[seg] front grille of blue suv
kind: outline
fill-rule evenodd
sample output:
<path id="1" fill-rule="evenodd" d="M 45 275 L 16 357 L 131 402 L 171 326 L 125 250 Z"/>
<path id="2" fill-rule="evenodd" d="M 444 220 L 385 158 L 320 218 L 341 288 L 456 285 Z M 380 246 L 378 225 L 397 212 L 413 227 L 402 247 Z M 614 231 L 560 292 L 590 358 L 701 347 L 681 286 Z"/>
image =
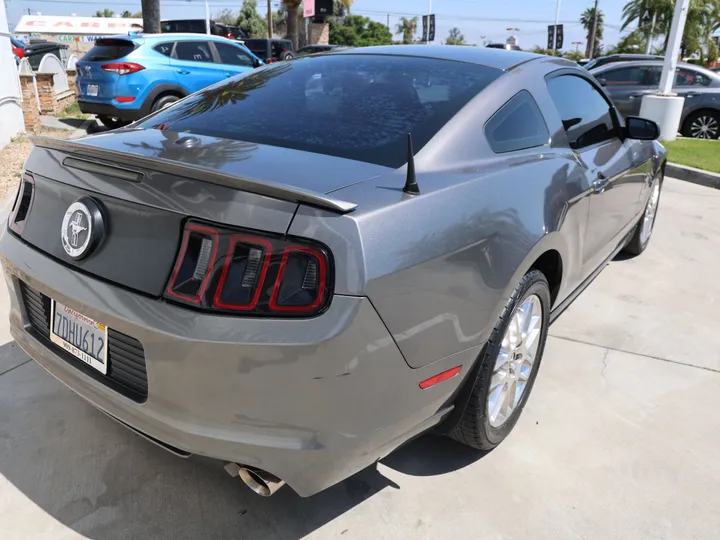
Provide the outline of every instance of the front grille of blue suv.
<path id="1" fill-rule="evenodd" d="M 127 36 L 100 38 L 77 64 L 77 87 L 81 112 L 95 114 L 110 129 L 122 126 L 141 118 L 207 86 L 262 65 L 262 61 L 239 42 L 217 36 L 198 34 L 132 34 Z"/>

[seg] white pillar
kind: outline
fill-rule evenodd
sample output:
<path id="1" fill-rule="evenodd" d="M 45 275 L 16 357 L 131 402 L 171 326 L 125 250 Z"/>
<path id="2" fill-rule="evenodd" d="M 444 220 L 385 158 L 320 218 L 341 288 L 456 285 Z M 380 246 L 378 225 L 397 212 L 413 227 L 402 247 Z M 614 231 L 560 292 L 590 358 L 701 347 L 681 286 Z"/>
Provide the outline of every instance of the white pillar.
<path id="1" fill-rule="evenodd" d="M 640 116 L 654 121 L 659 125 L 661 132 L 661 139 L 665 141 L 675 140 L 680 124 L 685 99 L 672 93 L 672 89 L 675 76 L 675 72 L 687 15 L 689 0 L 677 0 L 664 61 L 659 90 L 657 94 L 644 96 L 641 105 Z"/>
<path id="2" fill-rule="evenodd" d="M 9 143 L 12 137 L 25 130 L 22 109 L 21 89 L 16 65 L 10 44 L 10 34 L 8 28 L 5 4 L 0 4 L 0 75 L 0 112 L 0 149 Z"/>
<path id="3" fill-rule="evenodd" d="M 671 94 L 677 62 L 677 58 L 680 52 L 681 43 L 684 31 L 687 13 L 689 4 L 689 0 L 677 0 L 669 37 L 668 45 L 666 50 L 660 86 L 660 93 L 666 95 Z"/>

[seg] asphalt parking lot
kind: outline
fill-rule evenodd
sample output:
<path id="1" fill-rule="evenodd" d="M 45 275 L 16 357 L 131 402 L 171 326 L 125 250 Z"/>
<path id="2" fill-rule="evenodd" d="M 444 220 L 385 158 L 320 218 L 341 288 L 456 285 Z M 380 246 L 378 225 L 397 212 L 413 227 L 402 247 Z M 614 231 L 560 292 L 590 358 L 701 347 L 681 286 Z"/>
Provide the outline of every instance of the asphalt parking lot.
<path id="1" fill-rule="evenodd" d="M 46 373 L 9 340 L 5 313 L 0 313 L 0 391 L 0 537 L 4 539 L 254 539 L 335 538 L 386 539 L 717 539 L 720 528 L 720 415 L 720 333 L 717 321 L 720 311 L 720 191 L 668 179 L 663 192 L 654 239 L 643 257 L 614 261 L 554 325 L 533 395 L 513 434 L 495 452 L 482 456 L 447 439 L 425 436 L 400 449 L 377 465 L 310 499 L 301 499 L 286 487 L 269 499 L 260 498 L 223 471 L 221 464 L 200 458 L 178 459 L 138 437 L 87 404 Z"/>

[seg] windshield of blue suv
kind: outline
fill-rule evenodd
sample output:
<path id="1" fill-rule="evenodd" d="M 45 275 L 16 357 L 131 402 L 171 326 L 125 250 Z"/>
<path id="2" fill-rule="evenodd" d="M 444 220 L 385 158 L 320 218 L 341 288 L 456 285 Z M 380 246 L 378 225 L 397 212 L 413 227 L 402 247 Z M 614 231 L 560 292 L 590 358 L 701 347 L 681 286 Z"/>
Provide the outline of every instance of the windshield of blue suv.
<path id="1" fill-rule="evenodd" d="M 470 63 L 411 57 L 352 54 L 303 58 L 270 66 L 206 89 L 172 107 L 141 121 L 137 127 L 163 129 L 258 143 L 347 158 L 397 168 L 407 163 L 407 135 L 411 132 L 415 151 L 419 151 L 466 103 L 503 73 L 499 70 Z"/>

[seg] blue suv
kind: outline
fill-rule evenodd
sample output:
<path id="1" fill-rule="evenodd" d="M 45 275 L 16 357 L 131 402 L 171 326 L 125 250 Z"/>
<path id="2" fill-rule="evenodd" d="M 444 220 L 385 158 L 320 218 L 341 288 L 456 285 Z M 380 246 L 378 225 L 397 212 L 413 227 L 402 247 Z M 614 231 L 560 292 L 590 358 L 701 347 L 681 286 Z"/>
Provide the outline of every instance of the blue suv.
<path id="1" fill-rule="evenodd" d="M 110 129 L 120 127 L 141 118 L 209 85 L 259 66 L 264 63 L 240 43 L 219 36 L 196 34 L 132 34 L 125 37 L 109 37 L 96 40 L 94 47 L 77 63 L 77 83 L 80 110 L 85 113 L 94 114 Z"/>

